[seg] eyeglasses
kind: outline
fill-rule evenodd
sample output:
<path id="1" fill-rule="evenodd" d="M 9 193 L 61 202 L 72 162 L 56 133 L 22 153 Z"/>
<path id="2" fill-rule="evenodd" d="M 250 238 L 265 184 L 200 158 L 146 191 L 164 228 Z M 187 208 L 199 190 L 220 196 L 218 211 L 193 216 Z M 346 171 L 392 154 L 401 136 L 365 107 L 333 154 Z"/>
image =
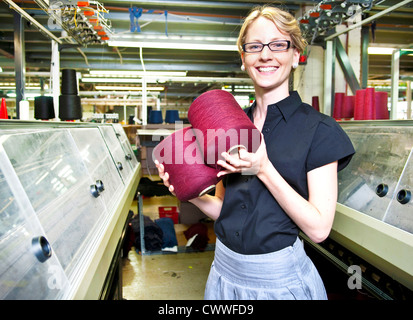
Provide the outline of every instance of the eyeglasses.
<path id="1" fill-rule="evenodd" d="M 266 44 L 258 43 L 259 42 L 253 43 L 247 43 L 242 46 L 244 52 L 251 53 L 257 53 L 262 51 L 266 45 L 269 49 L 274 52 L 278 52 L 285 51 L 289 49 L 291 44 L 291 41 L 287 40 L 277 40 Z"/>

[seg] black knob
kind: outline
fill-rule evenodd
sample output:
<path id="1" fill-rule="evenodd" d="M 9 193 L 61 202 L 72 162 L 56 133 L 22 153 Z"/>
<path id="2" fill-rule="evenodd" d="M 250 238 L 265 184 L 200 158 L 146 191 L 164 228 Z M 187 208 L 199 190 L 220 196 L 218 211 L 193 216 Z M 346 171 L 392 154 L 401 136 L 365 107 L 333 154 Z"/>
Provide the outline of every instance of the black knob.
<path id="1" fill-rule="evenodd" d="M 118 161 L 117 166 L 119 170 L 123 170 L 123 166 L 121 162 L 119 162 Z"/>
<path id="2" fill-rule="evenodd" d="M 376 194 L 380 197 L 384 197 L 388 192 L 388 185 L 387 185 L 383 183 L 382 183 L 378 185 L 376 189 Z"/>
<path id="3" fill-rule="evenodd" d="M 99 191 L 97 186 L 95 185 L 90 185 L 90 193 L 91 193 L 93 197 L 97 198 L 99 195 Z"/>
<path id="4" fill-rule="evenodd" d="M 44 262 L 51 257 L 52 253 L 52 250 L 50 245 L 46 238 L 42 236 L 40 236 L 32 239 L 32 251 L 38 260 L 43 263 Z"/>
<path id="5" fill-rule="evenodd" d="M 132 156 L 130 154 L 126 154 L 128 155 L 125 155 L 125 159 L 128 160 L 132 160 Z"/>
<path id="6" fill-rule="evenodd" d="M 403 189 L 399 191 L 397 195 L 397 201 L 402 204 L 407 204 L 411 199 L 411 192 L 408 190 Z"/>
<path id="7" fill-rule="evenodd" d="M 104 187 L 104 185 L 102 181 L 101 180 L 97 180 L 96 182 L 96 186 L 98 190 L 98 192 L 101 192 L 105 190 Z"/>

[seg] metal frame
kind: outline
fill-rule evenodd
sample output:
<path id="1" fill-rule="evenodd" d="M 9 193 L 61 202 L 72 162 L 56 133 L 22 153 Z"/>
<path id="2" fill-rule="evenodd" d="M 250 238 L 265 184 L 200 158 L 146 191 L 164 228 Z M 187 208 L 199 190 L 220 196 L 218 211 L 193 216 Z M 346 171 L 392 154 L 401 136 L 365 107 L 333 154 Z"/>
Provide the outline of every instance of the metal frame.
<path id="1" fill-rule="evenodd" d="M 332 81 L 334 77 L 334 58 L 336 54 L 336 47 L 341 45 L 334 46 L 330 43 L 334 40 L 338 44 L 337 37 L 357 28 L 378 18 L 396 9 L 412 2 L 413 0 L 405 0 L 374 15 L 350 26 L 343 30 L 335 33 L 325 38 L 326 43 L 326 47 L 324 67 L 325 71 L 324 88 L 324 113 L 330 115 L 332 114 L 333 98 L 333 91 Z M 392 83 L 390 119 L 396 119 L 397 115 L 397 111 L 395 107 L 397 106 L 398 94 L 399 65 L 400 55 L 400 50 L 394 50 L 392 57 Z M 363 85 L 367 85 L 367 74 L 364 74 L 366 67 L 363 67 Z M 342 65 L 343 73 L 349 72 L 348 64 L 346 63 Z M 354 82 L 351 76 L 350 78 L 352 82 L 349 84 L 354 94 L 355 92 L 353 89 Z M 362 48 L 362 54 L 365 55 L 366 53 L 363 54 L 363 48 L 367 47 L 368 43 L 366 43 L 364 38 Z M 343 58 L 342 50 L 340 50 L 339 57 Z M 362 63 L 366 63 L 364 58 Z M 332 72 L 331 74 L 327 74 L 327 72 Z M 327 104 L 331 101 L 331 105 Z"/>

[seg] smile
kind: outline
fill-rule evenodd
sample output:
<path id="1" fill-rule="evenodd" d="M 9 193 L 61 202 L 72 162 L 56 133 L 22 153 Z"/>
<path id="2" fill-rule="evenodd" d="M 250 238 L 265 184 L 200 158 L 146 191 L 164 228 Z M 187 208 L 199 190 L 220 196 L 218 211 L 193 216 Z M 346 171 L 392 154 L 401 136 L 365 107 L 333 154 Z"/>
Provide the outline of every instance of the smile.
<path id="1" fill-rule="evenodd" d="M 272 72 L 277 70 L 278 68 L 276 67 L 271 66 L 267 67 L 259 67 L 256 69 L 260 72 Z"/>

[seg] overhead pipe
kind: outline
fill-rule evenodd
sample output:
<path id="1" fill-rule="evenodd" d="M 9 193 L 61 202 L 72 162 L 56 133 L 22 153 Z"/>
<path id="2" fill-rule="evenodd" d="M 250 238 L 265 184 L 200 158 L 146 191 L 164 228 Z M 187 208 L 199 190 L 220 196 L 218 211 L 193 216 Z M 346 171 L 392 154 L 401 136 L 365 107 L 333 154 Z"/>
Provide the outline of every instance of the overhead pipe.
<path id="1" fill-rule="evenodd" d="M 348 32 L 374 20 L 392 11 L 409 3 L 413 1 L 413 0 L 406 0 L 401 2 L 386 9 L 382 10 L 382 11 L 359 22 L 352 25 L 345 29 L 335 33 L 325 38 L 325 41 L 328 41 L 340 35 Z"/>

